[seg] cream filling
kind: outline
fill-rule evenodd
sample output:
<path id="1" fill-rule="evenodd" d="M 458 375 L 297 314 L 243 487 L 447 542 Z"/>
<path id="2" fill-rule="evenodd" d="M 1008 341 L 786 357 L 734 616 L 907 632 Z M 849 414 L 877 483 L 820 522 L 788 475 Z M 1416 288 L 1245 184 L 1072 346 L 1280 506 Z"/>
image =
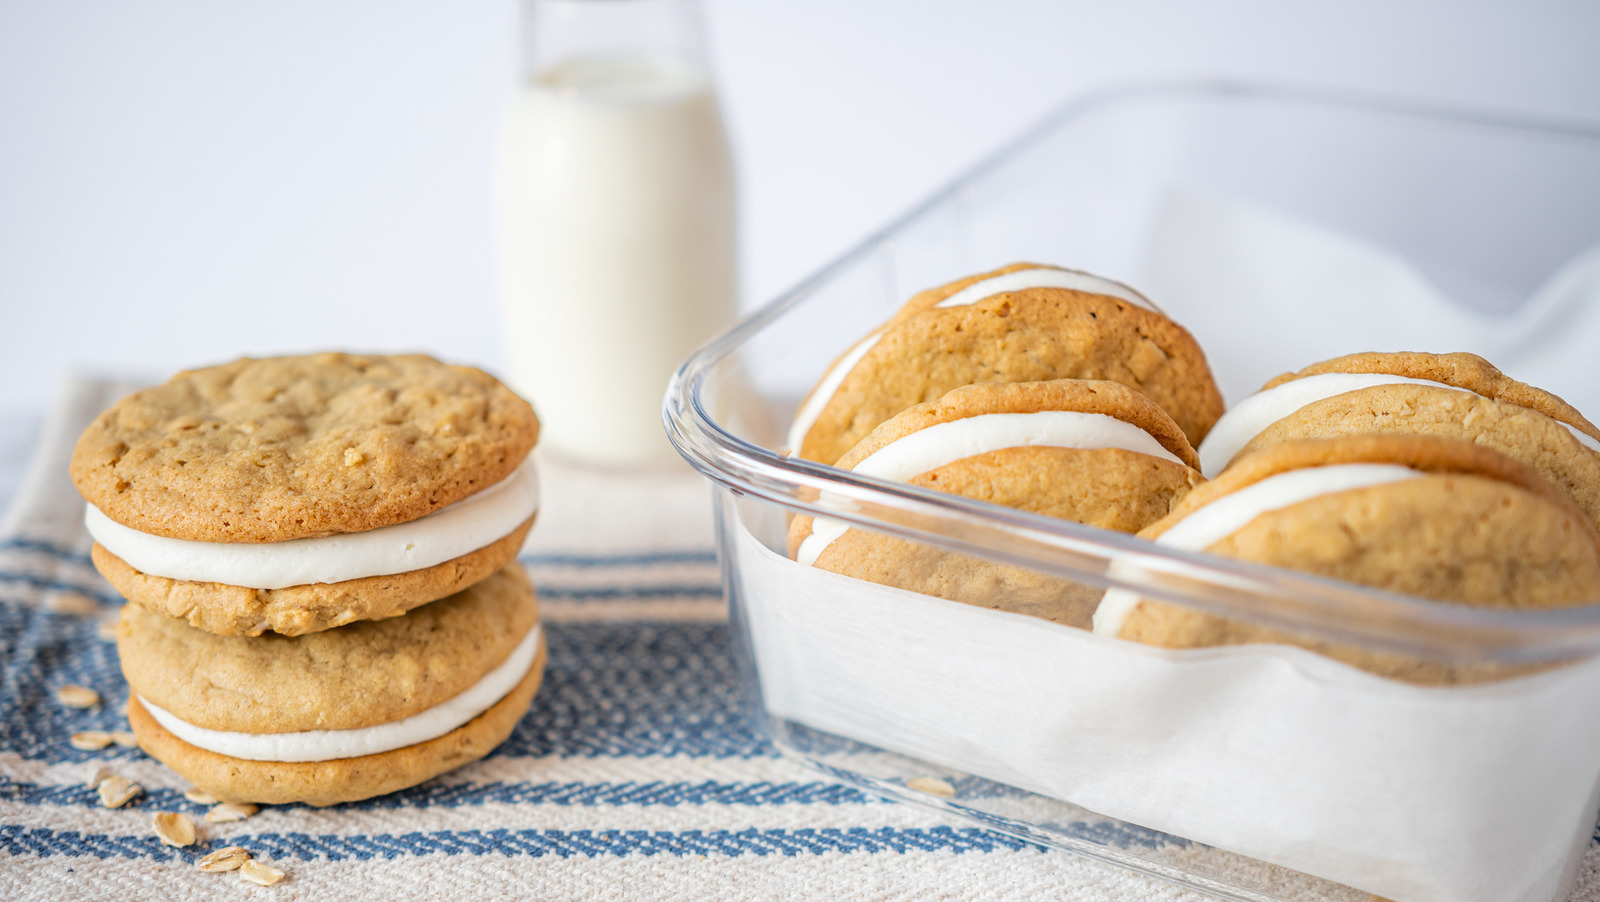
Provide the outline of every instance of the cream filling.
<path id="1" fill-rule="evenodd" d="M 90 536 L 112 553 L 143 573 L 174 579 L 270 589 L 396 574 L 432 567 L 484 547 L 510 534 L 539 508 L 539 487 L 531 455 L 507 479 L 416 520 L 362 532 L 270 543 L 219 543 L 185 540 L 147 534 L 112 521 L 93 505 L 88 505 L 85 520 Z"/>
<path id="2" fill-rule="evenodd" d="M 786 443 L 792 454 L 798 455 L 805 438 L 825 407 L 854 366 L 876 345 L 883 335 L 881 329 L 864 338 L 855 345 L 831 367 L 799 409 L 786 437 Z"/>
<path id="3" fill-rule="evenodd" d="M 140 696 L 140 703 L 162 727 L 187 744 L 219 754 L 244 760 L 283 762 L 309 762 L 358 757 L 386 752 L 438 738 L 471 721 L 498 703 L 526 676 L 536 657 L 542 630 L 538 623 L 532 626 L 504 662 L 457 696 L 403 720 L 363 728 L 262 734 L 213 730 L 191 724 Z"/>
<path id="4" fill-rule="evenodd" d="M 1203 551 L 1238 531 L 1263 514 L 1326 495 L 1421 477 L 1422 473 L 1404 466 L 1388 464 L 1342 464 L 1296 470 L 1273 476 L 1221 497 L 1193 511 L 1154 540 L 1155 545 L 1186 551 Z M 1093 616 L 1093 632 L 1114 637 L 1119 635 L 1129 615 L 1142 598 L 1129 589 L 1111 588 L 1103 597 Z M 1111 575 L 1128 577 L 1128 568 L 1113 563 Z"/>
<path id="5" fill-rule="evenodd" d="M 1137 426 L 1104 414 L 1052 410 L 1027 413 L 1003 413 L 980 415 L 933 425 L 888 443 L 852 468 L 853 472 L 892 481 L 906 482 L 918 475 L 968 457 L 1012 447 L 1041 446 L 1089 450 L 1098 449 L 1119 449 L 1146 454 L 1181 464 L 1182 460 L 1160 444 L 1152 435 Z M 825 548 L 851 528 L 846 523 L 829 518 L 815 518 L 810 536 L 803 540 L 796 554 L 796 561 L 811 567 Z"/>
<path id="6" fill-rule="evenodd" d="M 1247 398 L 1226 412 L 1214 425 L 1198 448 L 1202 473 L 1213 479 L 1249 441 L 1273 424 L 1312 403 L 1337 395 L 1366 388 L 1394 384 L 1413 384 L 1439 387 L 1475 394 L 1469 390 L 1432 381 L 1386 374 L 1359 374 L 1327 373 L 1295 379 Z M 1584 445 L 1600 454 L 1600 442 L 1571 425 L 1557 420 Z"/>
<path id="7" fill-rule="evenodd" d="M 1039 267 L 1006 273 L 977 282 L 958 291 L 935 305 L 938 309 L 971 305 L 998 294 L 1014 292 L 1032 288 L 1058 288 L 1115 297 L 1145 309 L 1155 310 L 1154 305 L 1145 297 L 1126 285 L 1084 272 L 1050 267 Z"/>

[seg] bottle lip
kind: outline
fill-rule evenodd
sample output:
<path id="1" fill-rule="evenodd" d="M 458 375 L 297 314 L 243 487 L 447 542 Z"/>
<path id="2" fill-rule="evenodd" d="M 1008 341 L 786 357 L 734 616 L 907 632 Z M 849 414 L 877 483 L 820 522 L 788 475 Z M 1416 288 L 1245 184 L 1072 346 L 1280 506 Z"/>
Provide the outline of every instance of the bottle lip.
<path id="1" fill-rule="evenodd" d="M 703 10 L 700 0 L 521 0 L 519 33 L 520 75 L 528 81 L 547 69 L 579 58 L 636 57 L 673 60 L 710 78 Z"/>

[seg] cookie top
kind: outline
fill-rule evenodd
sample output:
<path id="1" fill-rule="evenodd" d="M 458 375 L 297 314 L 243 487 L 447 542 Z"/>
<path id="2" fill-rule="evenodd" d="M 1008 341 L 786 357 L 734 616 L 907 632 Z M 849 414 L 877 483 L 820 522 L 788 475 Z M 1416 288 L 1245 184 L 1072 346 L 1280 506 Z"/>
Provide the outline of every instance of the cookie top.
<path id="1" fill-rule="evenodd" d="M 1159 310 L 1149 299 L 1125 284 L 1081 271 L 1046 264 L 1019 262 L 987 272 L 965 277 L 915 294 L 895 315 L 891 321 L 901 319 L 932 307 L 970 304 L 998 293 L 1015 291 L 1025 287 L 1061 287 L 1121 298 L 1146 309 Z"/>
<path id="2" fill-rule="evenodd" d="M 1424 436 L 1377 435 L 1280 443 L 1243 458 L 1220 477 L 1189 494 L 1168 517 L 1139 533 L 1162 544 L 1267 564 L 1425 598 L 1481 607 L 1536 609 L 1586 604 L 1600 597 L 1600 535 L 1570 500 L 1523 464 L 1472 443 Z M 1344 646 L 1136 597 L 1121 591 L 1108 593 L 1095 617 L 1095 630 L 1166 647 L 1199 647 L 1250 642 L 1281 642 L 1303 646 L 1376 673 L 1425 682 L 1451 682 L 1468 677 L 1445 665 Z"/>
<path id="3" fill-rule="evenodd" d="M 1569 424 L 1588 436 L 1600 440 L 1600 430 L 1577 410 L 1555 394 L 1510 378 L 1484 358 L 1472 353 L 1382 352 L 1366 352 L 1340 357 L 1314 364 L 1299 371 L 1278 376 L 1264 385 L 1263 390 L 1274 388 L 1287 382 L 1315 375 L 1334 373 L 1359 374 L 1388 374 L 1440 383 L 1535 410 L 1555 420 Z"/>
<path id="4" fill-rule="evenodd" d="M 1169 510 L 1174 501 L 1200 481 L 1194 451 L 1170 417 L 1146 397 L 1118 383 L 1092 380 L 1058 380 L 1034 383 L 980 383 L 957 388 L 935 401 L 909 408 L 878 427 L 839 460 L 839 467 L 1046 515 L 1132 532 Z M 822 566 L 838 555 L 831 538 L 825 544 L 826 559 L 800 550 L 813 531 L 813 518 L 801 515 L 790 523 L 790 552 L 804 562 Z M 837 532 L 840 525 L 831 523 L 822 533 Z"/>
<path id="5" fill-rule="evenodd" d="M 117 523 L 154 535 L 208 542 L 261 543 L 363 531 L 417 519 L 502 480 L 524 461 L 538 437 L 538 421 L 530 406 L 491 376 L 473 368 L 448 365 L 423 355 L 373 356 L 329 354 L 251 359 L 180 373 L 161 386 L 134 393 L 102 413 L 78 439 L 69 469 L 83 497 Z"/>
<path id="6" fill-rule="evenodd" d="M 971 383 L 1043 381 L 1061 379 L 1102 379 L 1121 383 L 1147 394 L 1173 418 L 1191 441 L 1198 441 L 1223 410 L 1223 402 L 1199 346 L 1184 329 L 1160 313 L 1122 297 L 1064 287 L 1034 287 L 1003 291 L 957 306 L 939 306 L 962 288 L 949 286 L 943 302 L 930 294 L 931 306 L 909 308 L 846 355 L 824 381 L 805 405 L 819 407 L 797 450 L 799 457 L 833 463 L 880 423 L 912 405 L 936 399 L 948 391 Z M 836 374 L 836 388 L 824 389 Z"/>
<path id="7" fill-rule="evenodd" d="M 118 650 L 130 689 L 184 721 L 211 730 L 263 733 L 356 729 L 405 719 L 459 695 L 504 661 L 539 618 L 534 591 L 520 565 L 514 563 L 455 595 L 411 610 L 404 616 L 364 622 L 295 637 L 268 634 L 257 637 L 225 636 L 199 630 L 178 619 L 153 613 L 138 605 L 125 605 L 117 631 Z"/>

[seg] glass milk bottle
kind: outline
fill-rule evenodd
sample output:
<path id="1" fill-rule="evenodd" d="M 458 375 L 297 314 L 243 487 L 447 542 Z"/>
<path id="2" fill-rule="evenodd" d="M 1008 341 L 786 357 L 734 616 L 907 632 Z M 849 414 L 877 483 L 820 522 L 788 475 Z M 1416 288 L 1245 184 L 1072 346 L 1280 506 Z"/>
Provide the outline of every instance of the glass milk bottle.
<path id="1" fill-rule="evenodd" d="M 523 0 L 523 78 L 506 123 L 497 175 L 498 233 L 510 382 L 533 402 L 542 420 L 541 445 L 568 459 L 607 465 L 628 465 L 675 458 L 664 434 L 659 407 L 671 372 L 691 350 L 733 319 L 736 304 L 735 197 L 730 154 L 708 67 L 698 0 Z"/>

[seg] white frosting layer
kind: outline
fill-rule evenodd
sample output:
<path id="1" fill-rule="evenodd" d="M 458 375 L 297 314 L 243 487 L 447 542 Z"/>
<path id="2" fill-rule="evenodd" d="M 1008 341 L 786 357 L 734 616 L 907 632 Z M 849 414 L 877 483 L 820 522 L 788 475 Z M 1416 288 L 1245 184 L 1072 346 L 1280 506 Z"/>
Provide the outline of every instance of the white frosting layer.
<path id="1" fill-rule="evenodd" d="M 1104 414 L 1052 410 L 1027 413 L 987 414 L 936 424 L 891 442 L 858 463 L 852 472 L 903 483 L 920 474 L 971 456 L 1013 447 L 1042 446 L 1081 449 L 1119 449 L 1147 454 L 1181 464 L 1181 460 L 1141 428 Z M 797 550 L 796 561 L 811 566 L 827 546 L 850 529 L 844 522 L 828 518 L 816 518 L 811 533 Z"/>
<path id="2" fill-rule="evenodd" d="M 1326 495 L 1420 477 L 1422 473 L 1403 466 L 1387 464 L 1341 464 L 1297 470 L 1275 475 L 1223 496 L 1192 512 L 1155 539 L 1155 544 L 1186 551 L 1202 551 L 1241 529 L 1263 514 Z M 1111 588 L 1103 597 L 1093 616 L 1093 632 L 1114 637 L 1119 635 L 1127 617 L 1140 600 L 1140 596 L 1130 590 Z M 1114 564 L 1112 571 L 1114 576 L 1119 566 Z"/>
<path id="3" fill-rule="evenodd" d="M 1142 308 L 1154 310 L 1154 305 L 1146 298 L 1126 285 L 1083 272 L 1049 267 L 1042 267 L 1009 272 L 980 281 L 960 290 L 934 306 L 942 308 L 972 305 L 994 295 L 1034 288 L 1059 288 L 1109 296 L 1124 300 Z"/>
<path id="4" fill-rule="evenodd" d="M 404 719 L 367 728 L 263 734 L 213 730 L 190 724 L 142 697 L 138 700 L 158 723 L 178 738 L 194 746 L 223 755 L 247 760 L 285 762 L 307 762 L 340 759 L 381 753 L 435 739 L 462 726 L 498 703 L 526 676 L 536 657 L 542 629 L 536 622 L 503 663 L 461 693 L 444 703 Z"/>
<path id="5" fill-rule="evenodd" d="M 870 334 L 856 344 L 832 366 L 797 412 L 786 438 L 787 445 L 793 454 L 798 454 L 806 436 L 828 402 L 836 392 L 849 372 L 881 339 L 884 331 L 880 330 Z"/>
<path id="6" fill-rule="evenodd" d="M 1472 393 L 1467 390 L 1437 382 L 1387 374 L 1359 374 L 1329 373 L 1295 379 L 1247 398 L 1229 410 L 1217 421 L 1198 448 L 1202 472 L 1209 478 L 1214 478 L 1248 442 L 1277 421 L 1314 402 L 1343 393 L 1382 385 L 1399 384 L 1425 385 Z M 1600 452 L 1600 442 L 1567 423 L 1560 423 L 1590 450 Z"/>
<path id="7" fill-rule="evenodd" d="M 269 543 L 217 543 L 183 540 L 143 533 L 112 521 L 91 504 L 84 519 L 92 537 L 112 553 L 144 573 L 168 578 L 270 589 L 408 572 L 434 566 L 491 544 L 509 534 L 539 509 L 539 489 L 532 456 L 506 479 L 417 520 L 363 532 Z"/>

